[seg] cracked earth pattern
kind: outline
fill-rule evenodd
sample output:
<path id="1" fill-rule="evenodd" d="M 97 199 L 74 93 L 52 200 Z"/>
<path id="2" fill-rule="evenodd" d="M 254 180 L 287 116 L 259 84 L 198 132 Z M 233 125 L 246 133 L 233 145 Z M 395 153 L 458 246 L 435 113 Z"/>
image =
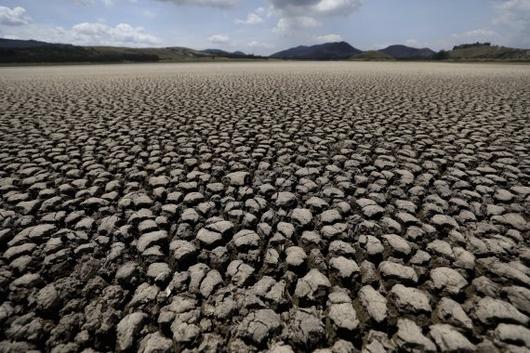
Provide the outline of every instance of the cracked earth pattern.
<path id="1" fill-rule="evenodd" d="M 530 69 L 523 65 L 324 63 L 233 63 L 229 64 L 141 65 L 0 69 L 0 352 L 269 352 L 278 353 L 301 352 L 530 352 Z"/>

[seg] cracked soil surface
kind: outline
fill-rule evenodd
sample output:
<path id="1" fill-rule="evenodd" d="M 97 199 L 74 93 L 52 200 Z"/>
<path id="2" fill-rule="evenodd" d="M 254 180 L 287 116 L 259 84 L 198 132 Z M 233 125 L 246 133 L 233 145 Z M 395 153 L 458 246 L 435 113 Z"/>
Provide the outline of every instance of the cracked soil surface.
<path id="1" fill-rule="evenodd" d="M 296 63 L 165 64 L 0 68 L 0 352 L 131 352 L 154 353 L 183 352 L 367 352 L 530 352 L 530 65 L 403 63 Z"/>

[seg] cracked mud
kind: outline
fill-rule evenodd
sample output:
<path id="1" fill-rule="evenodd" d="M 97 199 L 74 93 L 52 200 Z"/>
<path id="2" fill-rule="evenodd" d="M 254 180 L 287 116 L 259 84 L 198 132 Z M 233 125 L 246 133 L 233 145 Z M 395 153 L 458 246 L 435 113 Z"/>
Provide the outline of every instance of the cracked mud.
<path id="1" fill-rule="evenodd" d="M 0 69 L 0 352 L 268 352 L 278 353 L 301 352 L 530 352 L 530 71 L 527 66 L 413 63 L 235 63 L 229 64 L 138 65 Z"/>

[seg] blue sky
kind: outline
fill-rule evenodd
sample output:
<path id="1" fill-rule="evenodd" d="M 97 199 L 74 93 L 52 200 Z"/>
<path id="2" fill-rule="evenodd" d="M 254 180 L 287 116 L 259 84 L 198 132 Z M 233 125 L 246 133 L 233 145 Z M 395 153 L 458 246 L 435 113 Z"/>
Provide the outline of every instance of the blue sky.
<path id="1" fill-rule="evenodd" d="M 213 48 L 268 54 L 295 45 L 344 40 L 361 50 L 376 49 L 398 43 L 419 47 L 430 47 L 434 49 L 447 49 L 455 44 L 476 41 L 489 41 L 501 45 L 530 48 L 530 0 L 45 0 L 0 0 L 0 37 L 39 40 L 87 45 L 113 45 L 137 47 L 185 46 L 198 49 Z"/>

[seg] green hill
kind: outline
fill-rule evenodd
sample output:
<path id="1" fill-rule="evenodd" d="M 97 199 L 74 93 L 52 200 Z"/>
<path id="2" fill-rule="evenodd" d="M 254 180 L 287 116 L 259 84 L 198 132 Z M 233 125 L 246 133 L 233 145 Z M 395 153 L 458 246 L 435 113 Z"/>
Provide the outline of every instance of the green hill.
<path id="1" fill-rule="evenodd" d="M 240 59 L 261 59 L 263 58 L 238 52 L 230 53 L 221 51 L 214 53 L 181 47 L 151 48 L 137 48 L 102 46 L 80 46 L 65 44 L 48 43 L 30 40 L 13 40 L 0 38 L 0 63 L 40 63 L 93 62 L 160 62 L 210 61 L 214 60 L 218 61 Z"/>
<path id="2" fill-rule="evenodd" d="M 396 59 L 391 56 L 391 55 L 375 50 L 369 50 L 355 55 L 351 57 L 351 60 L 366 61 L 391 61 Z"/>
<path id="3" fill-rule="evenodd" d="M 32 63 L 107 63 L 130 62 L 175 62 L 245 60 L 264 59 L 268 58 L 243 53 L 238 51 L 232 52 L 216 49 L 196 50 L 183 47 L 148 48 L 138 48 L 103 46 L 81 46 L 66 44 L 50 43 L 32 40 L 13 40 L 0 38 L 0 63 L 6 64 L 19 63 L 23 64 Z M 470 61 L 495 61 L 530 62 L 530 50 L 504 47 L 479 42 L 459 45 L 448 51 L 443 50 L 436 53 L 428 48 L 419 49 L 400 45 L 393 45 L 381 50 L 360 51 L 346 42 L 337 42 L 310 46 L 300 46 L 273 54 L 270 58 L 298 60 L 346 60 L 371 61 L 406 60 Z"/>
<path id="4" fill-rule="evenodd" d="M 71 62 L 123 62 L 125 61 L 136 62 L 159 61 L 159 56 L 148 52 L 121 50 L 106 50 L 96 47 L 88 47 L 32 41 L 0 39 L 0 63 L 48 63 Z"/>
<path id="5" fill-rule="evenodd" d="M 464 61 L 530 61 L 530 49 L 519 49 L 492 45 L 489 43 L 473 43 L 471 44 L 464 44 L 453 47 L 453 49 L 448 52 L 449 60 Z"/>
<path id="6" fill-rule="evenodd" d="M 120 55 L 124 56 L 133 55 L 142 55 L 153 56 L 157 58 L 156 61 L 190 61 L 204 59 L 211 59 L 213 55 L 199 51 L 182 47 L 152 48 L 135 48 L 119 47 L 98 46 L 94 47 L 84 47 L 94 50 L 103 55 Z"/>

